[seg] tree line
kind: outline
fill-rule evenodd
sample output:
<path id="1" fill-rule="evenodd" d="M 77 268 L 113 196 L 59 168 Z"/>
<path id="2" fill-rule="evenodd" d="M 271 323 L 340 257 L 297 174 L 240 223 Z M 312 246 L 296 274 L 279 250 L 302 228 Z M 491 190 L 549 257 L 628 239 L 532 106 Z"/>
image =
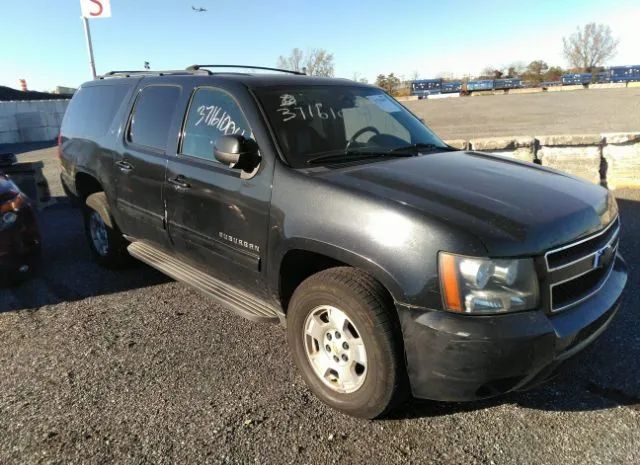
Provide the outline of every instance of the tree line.
<path id="1" fill-rule="evenodd" d="M 615 39 L 609 26 L 601 24 L 589 23 L 582 27 L 578 27 L 573 33 L 563 39 L 563 54 L 570 67 L 551 66 L 542 59 L 532 61 L 528 64 L 514 63 L 503 69 L 499 69 L 491 66 L 485 67 L 475 79 L 520 78 L 534 86 L 546 81 L 558 81 L 562 75 L 571 72 L 590 72 L 594 73 L 604 70 L 603 65 L 614 56 L 619 42 Z M 317 76 L 333 77 L 335 73 L 334 55 L 323 49 L 312 49 L 305 52 L 295 47 L 288 56 L 279 56 L 277 63 L 278 67 Z M 419 78 L 417 71 L 408 79 L 392 72 L 388 74 L 380 74 L 376 77 L 375 84 L 390 93 L 397 96 L 408 95 L 411 82 Z M 469 81 L 469 77 L 440 76 L 448 80 Z M 368 82 L 355 73 L 352 80 L 360 82 Z"/>

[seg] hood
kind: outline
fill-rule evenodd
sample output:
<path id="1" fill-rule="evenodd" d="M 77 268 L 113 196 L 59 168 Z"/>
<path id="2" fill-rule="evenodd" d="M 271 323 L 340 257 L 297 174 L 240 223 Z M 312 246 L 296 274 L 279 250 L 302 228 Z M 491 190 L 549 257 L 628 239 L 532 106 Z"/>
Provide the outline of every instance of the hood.
<path id="1" fill-rule="evenodd" d="M 551 248 L 569 242 L 598 230 L 611 221 L 616 213 L 615 203 L 606 189 L 582 180 L 537 165 L 483 153 L 462 151 L 438 153 L 366 164 L 326 172 L 319 176 L 330 182 L 374 196 L 397 202 L 405 208 L 417 210 L 427 217 L 473 234 L 483 242 L 490 256 L 523 256 L 538 255 Z"/>

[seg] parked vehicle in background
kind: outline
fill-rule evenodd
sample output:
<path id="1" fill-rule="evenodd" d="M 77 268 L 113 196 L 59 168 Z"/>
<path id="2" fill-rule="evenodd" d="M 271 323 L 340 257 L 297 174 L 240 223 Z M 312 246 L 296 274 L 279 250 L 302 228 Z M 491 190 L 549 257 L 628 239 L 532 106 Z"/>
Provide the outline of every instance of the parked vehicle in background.
<path id="1" fill-rule="evenodd" d="M 422 80 L 418 80 L 412 81 L 411 86 L 411 95 L 418 96 L 419 99 L 423 99 L 430 95 L 433 95 L 441 93 L 443 80 L 441 79 L 424 79 Z"/>
<path id="2" fill-rule="evenodd" d="M 633 65 L 629 66 L 616 66 L 608 68 L 608 73 L 610 74 L 610 78 L 611 82 L 635 82 L 640 81 L 640 65 Z"/>
<path id="3" fill-rule="evenodd" d="M 571 73 L 569 74 L 562 75 L 561 79 L 562 85 L 577 85 L 588 84 L 592 82 L 592 73 Z"/>
<path id="4" fill-rule="evenodd" d="M 442 93 L 458 93 L 465 94 L 482 91 L 518 89 L 525 87 L 532 87 L 531 83 L 523 82 L 522 78 L 513 78 L 471 80 L 463 85 L 461 81 L 454 81 L 446 82 L 442 79 L 423 79 L 411 81 L 411 95 L 416 96 L 421 99 Z M 560 86 L 581 85 L 586 86 L 592 83 L 602 84 L 607 83 L 622 83 L 640 81 L 640 65 L 632 66 L 613 66 L 595 74 L 591 73 L 569 73 L 562 75 L 559 81 L 545 81 L 534 86 L 545 89 L 549 87 Z"/>
<path id="5" fill-rule="evenodd" d="M 475 80 L 468 82 L 466 87 L 469 92 L 475 91 L 488 90 L 494 90 L 494 80 Z"/>
<path id="6" fill-rule="evenodd" d="M 60 142 L 62 179 L 69 192 L 81 199 L 88 243 L 98 263 L 119 268 L 132 256 L 197 289 L 224 306 L 251 320 L 284 324 L 294 360 L 310 389 L 324 402 L 348 414 L 369 418 L 385 414 L 409 395 L 443 401 L 477 400 L 534 385 L 546 379 L 560 364 L 592 343 L 613 320 L 627 279 L 626 264 L 617 252 L 620 226 L 615 198 L 604 188 L 535 164 L 449 147 L 403 106 L 379 88 L 342 79 L 316 78 L 292 72 L 265 74 L 220 71 L 214 66 L 193 66 L 184 71 L 111 73 L 78 89 L 63 120 Z"/>
<path id="7" fill-rule="evenodd" d="M 4 284 L 18 281 L 29 275 L 32 271 L 40 253 L 40 237 L 34 208 L 29 198 L 4 174 L 0 172 L 0 280 Z"/>

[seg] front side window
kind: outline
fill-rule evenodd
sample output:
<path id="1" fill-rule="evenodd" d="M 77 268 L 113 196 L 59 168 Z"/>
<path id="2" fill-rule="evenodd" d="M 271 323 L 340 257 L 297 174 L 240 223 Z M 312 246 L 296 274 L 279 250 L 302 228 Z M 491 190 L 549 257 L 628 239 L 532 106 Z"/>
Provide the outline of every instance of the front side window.
<path id="1" fill-rule="evenodd" d="M 227 93 L 218 89 L 203 88 L 195 90 L 185 123 L 183 139 L 180 154 L 187 155 L 212 161 L 216 161 L 214 155 L 214 147 L 217 139 L 224 135 L 239 135 L 249 138 L 253 138 L 249 125 L 235 100 Z"/>
<path id="2" fill-rule="evenodd" d="M 135 144 L 159 150 L 166 151 L 169 130 L 180 93 L 180 88 L 176 86 L 157 85 L 144 87 L 136 99 L 127 135 L 127 140 Z"/>
<path id="3" fill-rule="evenodd" d="M 285 157 L 291 166 L 300 168 L 317 163 L 347 161 L 365 156 L 406 155 L 413 148 L 447 149 L 446 145 L 412 114 L 381 90 L 362 86 L 337 86 L 300 86 L 257 89 L 256 93 L 266 112 Z"/>

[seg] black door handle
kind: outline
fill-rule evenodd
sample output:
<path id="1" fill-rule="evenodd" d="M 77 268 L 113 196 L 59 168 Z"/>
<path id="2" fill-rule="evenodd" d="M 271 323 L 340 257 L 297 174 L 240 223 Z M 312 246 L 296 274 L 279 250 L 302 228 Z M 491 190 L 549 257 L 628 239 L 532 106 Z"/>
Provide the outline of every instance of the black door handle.
<path id="1" fill-rule="evenodd" d="M 187 182 L 185 177 L 183 175 L 179 175 L 173 178 L 169 178 L 168 181 L 170 183 L 179 189 L 187 189 L 191 187 L 191 185 Z"/>
<path id="2" fill-rule="evenodd" d="M 132 170 L 133 168 L 133 166 L 129 163 L 125 161 L 121 160 L 120 160 L 115 163 L 119 168 L 122 172 L 127 172 Z"/>

